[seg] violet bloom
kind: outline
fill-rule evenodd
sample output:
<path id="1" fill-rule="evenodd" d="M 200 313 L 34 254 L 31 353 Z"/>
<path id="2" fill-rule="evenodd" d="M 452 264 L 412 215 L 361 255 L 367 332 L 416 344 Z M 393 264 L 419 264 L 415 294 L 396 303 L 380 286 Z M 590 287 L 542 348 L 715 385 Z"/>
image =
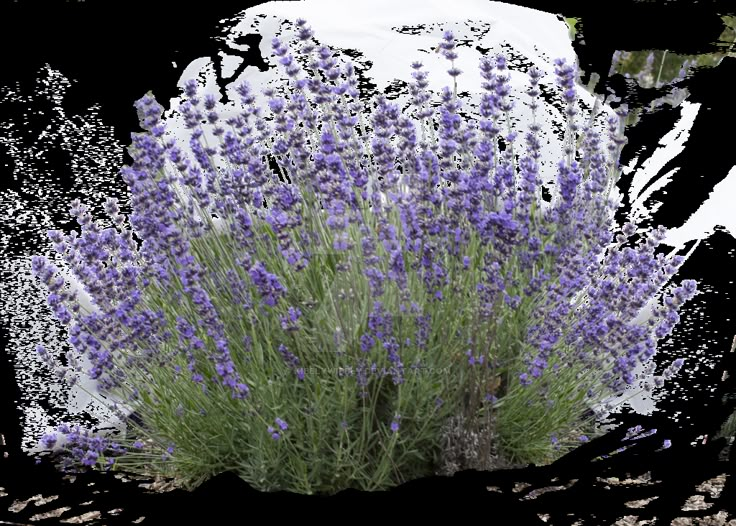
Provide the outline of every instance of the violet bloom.
<path id="1" fill-rule="evenodd" d="M 680 358 L 674 360 L 673 363 L 664 370 L 662 375 L 666 381 L 667 380 L 671 379 L 680 369 L 684 363 L 684 359 Z"/>
<path id="2" fill-rule="evenodd" d="M 267 430 L 268 432 L 271 436 L 273 440 L 278 440 L 280 439 L 280 435 L 279 434 L 272 426 L 268 426 Z"/>
<path id="3" fill-rule="evenodd" d="M 98 453 L 89 449 L 84 455 L 80 462 L 84 465 L 91 467 L 95 465 L 98 459 Z"/>
<path id="4" fill-rule="evenodd" d="M 280 321 L 282 329 L 286 331 L 294 331 L 300 329 L 297 323 L 302 314 L 300 309 L 290 306 L 288 310 L 288 316 L 280 316 Z"/>
<path id="5" fill-rule="evenodd" d="M 286 430 L 288 429 L 288 425 L 286 422 L 279 418 L 275 418 L 275 423 L 279 426 L 281 430 Z"/>
<path id="6" fill-rule="evenodd" d="M 275 306 L 279 298 L 287 292 L 286 288 L 280 283 L 277 276 L 266 271 L 264 264 L 259 261 L 249 271 L 250 276 L 254 284 L 258 289 L 262 297 L 265 304 L 272 307 Z"/>
<path id="7" fill-rule="evenodd" d="M 45 434 L 41 440 L 45 448 L 49 449 L 53 448 L 56 444 L 58 440 L 58 437 L 56 433 L 48 433 L 50 434 Z"/>
<path id="8" fill-rule="evenodd" d="M 390 425 L 390 429 L 392 433 L 394 433 L 398 432 L 400 426 L 399 424 L 401 417 L 402 416 L 397 414 L 394 418 Z"/>

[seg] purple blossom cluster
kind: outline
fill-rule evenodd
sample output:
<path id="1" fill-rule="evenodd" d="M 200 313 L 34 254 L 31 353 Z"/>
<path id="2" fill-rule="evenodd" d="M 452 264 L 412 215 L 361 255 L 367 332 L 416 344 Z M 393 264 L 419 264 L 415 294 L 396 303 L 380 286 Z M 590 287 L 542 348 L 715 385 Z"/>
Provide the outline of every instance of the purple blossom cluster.
<path id="1" fill-rule="evenodd" d="M 606 175 L 616 164 L 616 152 L 623 142 L 620 125 L 610 120 L 608 162 L 600 148 L 600 139 L 592 129 L 584 129 L 581 152 L 575 151 L 574 140 L 568 139 L 566 148 L 567 158 L 560 161 L 558 171 L 559 200 L 546 216 L 556 224 L 553 246 L 544 249 L 556 258 L 551 275 L 543 289 L 546 300 L 536 310 L 528 334 L 528 342 L 537 351 L 527 356 L 528 371 L 521 374 L 520 379 L 525 386 L 541 376 L 555 353 L 563 363 L 571 358 L 590 367 L 602 367 L 607 371 L 603 377 L 606 388 L 619 392 L 624 384 L 634 383 L 633 370 L 637 364 L 647 362 L 655 353 L 657 340 L 669 334 L 679 318 L 675 310 L 696 293 L 695 281 L 687 280 L 674 291 L 674 296 L 665 298 L 665 307 L 657 309 L 645 326 L 634 321 L 641 310 L 673 276 L 684 259 L 680 256 L 665 258 L 663 254 L 654 255 L 666 232 L 661 226 L 635 248 L 619 248 L 635 234 L 635 225 L 627 224 L 616 238 L 617 246 L 610 246 L 613 237 L 609 225 L 616 204 L 608 199 Z M 568 134 L 576 130 L 571 121 L 575 114 L 573 85 L 574 69 L 560 60 L 556 61 L 558 82 L 565 90 L 563 97 L 567 104 Z M 618 112 L 619 119 L 625 115 L 625 108 Z M 578 153 L 582 161 L 573 160 Z"/>
<path id="2" fill-rule="evenodd" d="M 276 417 L 274 422 L 277 426 L 281 432 L 286 431 L 289 427 L 287 423 L 283 419 Z M 278 431 L 272 426 L 268 426 L 267 430 L 273 440 L 279 440 L 283 434 Z"/>
<path id="3" fill-rule="evenodd" d="M 66 438 L 65 449 L 70 455 L 63 460 L 62 467 L 65 471 L 71 470 L 75 464 L 90 467 L 100 464 L 104 465 L 107 470 L 115 463 L 115 457 L 123 455 L 127 452 L 126 448 L 107 438 L 92 436 L 89 430 L 84 430 L 77 426 L 71 427 L 63 423 L 57 428 L 56 432 L 48 433 L 43 436 L 41 442 L 47 449 L 51 449 L 58 443 L 60 433 Z"/>
<path id="4" fill-rule="evenodd" d="M 300 361 L 298 357 L 290 351 L 288 349 L 284 344 L 279 344 L 278 351 L 281 356 L 289 369 L 292 370 L 300 381 L 303 381 L 305 373 L 304 368 L 299 367 Z"/>

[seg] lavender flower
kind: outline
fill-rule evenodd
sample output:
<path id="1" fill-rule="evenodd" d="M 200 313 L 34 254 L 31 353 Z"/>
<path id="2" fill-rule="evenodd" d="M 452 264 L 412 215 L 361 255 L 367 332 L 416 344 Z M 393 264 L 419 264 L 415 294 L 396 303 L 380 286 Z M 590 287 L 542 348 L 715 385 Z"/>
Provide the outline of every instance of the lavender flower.
<path id="1" fill-rule="evenodd" d="M 401 415 L 396 414 L 390 425 L 390 429 L 392 433 L 397 433 L 399 429 L 400 425 L 399 425 L 401 417 Z"/>
<path id="2" fill-rule="evenodd" d="M 294 308 L 292 305 L 288 310 L 288 317 L 284 316 L 280 317 L 281 326 L 284 330 L 289 331 L 299 330 L 299 327 L 297 323 L 302 314 L 300 308 Z"/>
<path id="3" fill-rule="evenodd" d="M 56 444 L 58 440 L 58 435 L 55 433 L 49 433 L 44 435 L 42 439 L 42 443 L 45 448 L 49 449 L 53 448 Z"/>
<path id="4" fill-rule="evenodd" d="M 275 440 L 275 441 L 280 439 L 280 435 L 272 426 L 268 426 L 267 430 L 273 440 Z"/>
<path id="5" fill-rule="evenodd" d="M 280 296 L 285 295 L 286 290 L 280 283 L 277 276 L 267 272 L 262 262 L 257 262 L 249 272 L 253 282 L 258 288 L 261 295 L 264 299 L 264 304 L 274 307 Z"/>
<path id="6" fill-rule="evenodd" d="M 279 418 L 277 418 L 276 417 L 275 422 L 279 427 L 282 430 L 287 430 L 288 428 L 288 426 L 286 422 Z"/>

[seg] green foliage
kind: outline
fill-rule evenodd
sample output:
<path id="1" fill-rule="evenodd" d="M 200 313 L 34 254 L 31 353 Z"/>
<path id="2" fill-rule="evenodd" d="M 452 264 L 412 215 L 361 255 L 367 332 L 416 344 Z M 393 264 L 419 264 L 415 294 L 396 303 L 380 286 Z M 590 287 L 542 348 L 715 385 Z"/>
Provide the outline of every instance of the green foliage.
<path id="1" fill-rule="evenodd" d="M 414 272 L 408 272 L 410 295 L 423 305 L 433 321 L 426 352 L 404 344 L 400 350 L 404 364 L 422 363 L 428 368 L 407 372 L 404 384 L 394 385 L 389 377 L 370 379 L 364 399 L 355 377 L 339 374 L 354 369 L 362 354 L 357 337 L 365 331 L 372 301 L 360 257 L 332 251 L 317 252 L 306 269 L 293 273 L 274 250 L 271 228 L 265 221 L 254 221 L 256 256 L 284 279 L 288 300 L 246 316 L 224 285 L 224 272 L 229 267 L 248 279 L 237 265 L 237 245 L 227 230 L 191 240 L 192 253 L 206 270 L 204 285 L 223 320 L 237 369 L 252 390 L 247 400 L 233 400 L 227 390 L 209 380 L 207 393 L 186 377 L 187 361 L 174 342 L 160 349 L 174 361 L 164 366 L 140 360 L 131 368 L 121 358 L 116 365 L 127 372 L 127 386 L 136 388 L 141 396 L 136 408 L 146 424 L 128 442 L 139 436 L 153 441 L 155 453 L 126 454 L 116 460 L 118 468 L 145 473 L 167 473 L 191 488 L 222 470 L 235 470 L 245 480 L 262 491 L 281 489 L 304 493 L 331 493 L 351 486 L 364 490 L 386 489 L 404 481 L 433 474 L 441 461 L 440 439 L 447 420 L 460 411 L 475 425 L 492 411 L 496 424 L 497 448 L 504 459 L 517 464 L 550 462 L 574 447 L 580 434 L 594 435 L 593 422 L 581 420 L 587 407 L 577 368 L 565 363 L 558 371 L 549 370 L 544 382 L 528 387 L 518 385 L 524 336 L 532 309 L 541 298 L 526 298 L 514 311 L 499 301 L 497 318 L 482 323 L 478 316 L 479 302 L 473 289 L 482 260 L 481 245 L 474 231 L 470 239 L 472 271 L 463 271 L 459 260 L 450 265 L 450 280 L 443 290 L 445 302 L 428 301 L 423 284 Z M 175 286 L 166 290 L 150 284 L 145 290 L 144 304 L 154 311 L 162 310 L 171 327 L 179 315 L 194 317 L 195 307 L 175 277 Z M 499 364 L 497 368 L 469 367 L 465 353 L 470 338 L 487 347 Z M 520 292 L 537 271 L 553 272 L 553 260 L 545 255 L 541 269 L 524 270 L 514 256 L 501 269 L 514 274 Z M 200 327 L 197 334 L 208 346 L 195 353 L 197 368 L 207 379 L 216 375 L 208 356 L 214 345 Z M 303 305 L 300 331 L 286 333 L 277 321 L 288 305 Z M 298 356 L 306 372 L 300 382 L 276 350 L 281 343 Z M 387 282 L 383 301 L 387 312 L 398 313 L 403 300 L 395 282 Z M 398 317 L 397 342 L 414 337 L 415 324 L 410 316 Z M 278 441 L 266 431 L 277 416 L 288 422 L 289 428 Z M 493 385 L 499 400 L 492 409 L 479 400 Z M 379 368 L 390 367 L 385 351 L 372 354 Z M 176 444 L 175 454 L 165 461 L 158 459 L 170 443 Z M 325 212 L 303 212 L 315 226 Z M 399 432 L 393 433 L 389 427 L 395 414 L 401 415 Z M 552 432 L 561 436 L 556 450 L 549 440 Z M 360 235 L 352 228 L 351 240 L 359 248 Z M 315 229 L 329 238 L 321 246 L 332 246 L 328 231 Z M 335 328 L 341 328 L 342 342 L 335 343 Z M 252 350 L 238 343 L 251 336 Z M 536 211 L 535 225 L 544 224 L 540 212 Z M 406 269 L 411 268 L 414 256 L 406 255 Z M 589 386 L 595 386 L 595 378 L 588 373 Z M 176 374 L 171 366 L 178 365 L 184 373 Z M 396 216 L 393 222 L 400 232 L 401 224 Z M 372 212 L 365 207 L 366 222 Z M 377 250 L 386 259 L 382 245 Z"/>

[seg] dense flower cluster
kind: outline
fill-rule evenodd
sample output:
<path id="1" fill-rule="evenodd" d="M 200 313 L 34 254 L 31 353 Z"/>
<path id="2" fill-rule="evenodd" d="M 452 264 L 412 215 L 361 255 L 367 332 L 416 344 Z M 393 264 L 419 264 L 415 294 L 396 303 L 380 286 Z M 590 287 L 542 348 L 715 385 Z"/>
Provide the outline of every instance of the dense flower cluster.
<path id="1" fill-rule="evenodd" d="M 92 436 L 88 430 L 83 430 L 78 426 L 71 427 L 63 423 L 57 430 L 62 433 L 66 440 L 65 449 L 70 452 L 70 456 L 64 459 L 64 468 L 71 468 L 75 461 L 79 464 L 90 467 L 94 466 L 105 457 L 104 465 L 109 468 L 114 462 L 114 456 L 127 453 L 127 449 L 119 444 L 109 439 L 97 436 Z M 47 433 L 42 439 L 44 446 L 50 449 L 56 445 L 59 438 L 57 433 Z"/>
<path id="2" fill-rule="evenodd" d="M 522 401 L 539 394 L 546 407 L 568 403 L 550 396 L 551 382 L 572 370 L 576 390 L 591 404 L 633 382 L 633 368 L 652 359 L 657 341 L 670 333 L 678 320 L 677 309 L 695 294 L 695 282 L 685 280 L 643 326 L 633 320 L 674 274 L 682 260 L 654 254 L 665 233 L 658 228 L 633 248 L 621 248 L 638 232 L 631 223 L 614 239 L 611 225 L 617 204 L 609 197 L 618 169 L 626 108 L 610 118 L 608 156 L 594 127 L 576 125 L 575 66 L 555 60 L 555 75 L 562 92 L 567 130 L 553 203 L 540 199 L 541 128 L 536 119 L 543 72 L 531 68 L 528 94 L 535 117 L 522 141 L 511 125 L 510 73 L 504 56 L 481 58 L 482 80 L 478 122 L 461 117 L 454 35 L 445 31 L 440 48 L 450 64 L 455 89 L 444 88 L 435 112 L 422 63 L 412 63 L 412 119 L 384 96 L 377 96 L 369 121 L 364 120 L 353 64 L 340 64 L 329 47 L 312 45 L 312 32 L 301 19 L 296 24 L 297 55 L 278 39 L 272 41 L 273 53 L 289 78 L 291 95 L 287 100 L 273 87 L 265 90 L 271 117 L 263 117 L 247 82 L 237 88 L 243 111 L 224 119 L 213 95 L 200 96 L 195 80 L 185 84 L 186 100 L 178 108 L 190 133 L 189 152 L 181 151 L 161 120 L 163 109 L 149 93 L 135 104 L 145 133 L 132 135 L 132 164 L 121 171 L 131 195 L 130 231 L 113 198 L 104 205 L 115 226 L 101 231 L 79 200 L 71 204 L 82 234 L 48 233 L 55 247 L 94 302 L 95 312 L 84 312 L 53 264 L 41 257 L 33 258 L 33 271 L 50 291 L 48 301 L 58 319 L 70 328 L 68 364 L 58 375 L 71 380 L 83 354 L 91 360 L 90 378 L 99 379 L 101 392 L 124 393 L 127 402 L 143 408 L 165 448 L 163 460 L 201 450 L 202 432 L 253 458 L 254 471 L 283 457 L 282 446 L 303 454 L 340 456 L 346 452 L 328 440 L 346 435 L 369 450 L 367 436 L 384 436 L 382 445 L 405 455 L 439 444 L 438 434 L 450 416 L 469 410 L 471 427 L 480 411 L 498 410 L 499 432 L 504 433 Z M 108 445 L 61 427 L 82 464 L 94 465 Z M 212 414 L 239 419 L 230 438 L 192 418 Z M 354 450 L 354 461 L 383 481 L 392 470 Z M 559 450 L 566 432 L 555 420 L 543 443 Z M 311 370 L 351 370 L 334 383 Z M 430 376 L 429 368 L 445 369 L 463 357 L 453 376 Z M 324 275 L 352 287 L 334 294 Z M 294 477 L 307 477 L 302 460 L 295 457 Z M 677 360 L 662 376 L 669 379 L 683 364 Z M 568 421 L 578 418 L 582 407 L 569 406 Z M 269 160 L 290 182 L 276 181 Z M 53 358 L 40 346 L 39 355 L 54 367 Z M 210 145 L 205 122 L 220 144 Z M 178 378 L 186 365 L 190 384 Z M 181 400 L 164 399 L 175 391 Z M 133 229 L 143 244 L 133 243 Z M 366 403 L 376 410 L 369 418 Z"/>

